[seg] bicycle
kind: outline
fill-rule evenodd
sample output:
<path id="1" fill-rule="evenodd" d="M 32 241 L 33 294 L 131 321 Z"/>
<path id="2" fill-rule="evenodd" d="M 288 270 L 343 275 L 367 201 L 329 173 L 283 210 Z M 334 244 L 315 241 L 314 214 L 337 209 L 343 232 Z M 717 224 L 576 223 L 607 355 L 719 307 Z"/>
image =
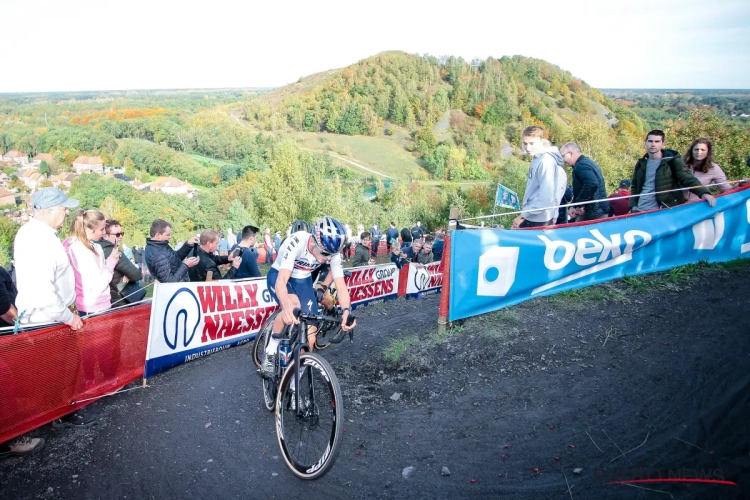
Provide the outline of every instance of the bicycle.
<path id="1" fill-rule="evenodd" d="M 322 293 L 317 296 L 319 307 L 323 312 L 323 316 L 339 318 L 337 322 L 323 321 L 319 322 L 318 329 L 314 346 L 317 350 L 322 350 L 334 343 L 340 343 L 343 338 L 343 332 L 340 328 L 340 311 L 336 306 L 338 298 L 338 294 L 335 283 L 331 283 L 328 287 L 327 293 L 332 297 L 332 302 L 334 305 L 330 308 L 325 307 L 322 302 L 323 298 Z M 262 368 L 261 360 L 266 356 L 260 351 L 263 351 L 268 341 L 268 337 L 272 332 L 273 323 L 281 310 L 277 310 L 267 319 L 259 333 L 257 334 L 253 344 L 253 360 L 257 368 Z M 344 276 L 351 277 L 351 271 L 344 269 Z M 326 338 L 329 333 L 332 333 L 332 337 L 337 340 L 331 341 Z"/>
<path id="2" fill-rule="evenodd" d="M 296 307 L 293 314 L 300 320 L 298 325 L 286 326 L 278 337 L 282 339 L 279 345 L 275 374 L 270 377 L 262 373 L 264 402 L 268 411 L 275 411 L 277 438 L 286 464 L 295 475 L 303 479 L 314 480 L 326 474 L 333 465 L 340 448 L 343 431 L 343 408 L 340 384 L 330 364 L 317 353 L 311 352 L 307 339 L 307 321 L 327 322 L 340 325 L 342 318 L 338 316 L 315 315 L 303 313 Z M 339 343 L 346 337 L 342 334 L 330 339 L 329 343 Z M 349 330 L 349 339 L 353 342 L 353 330 Z M 355 320 L 350 314 L 349 325 Z M 273 317 L 266 322 L 272 325 Z M 265 358 L 265 348 L 261 354 Z"/>

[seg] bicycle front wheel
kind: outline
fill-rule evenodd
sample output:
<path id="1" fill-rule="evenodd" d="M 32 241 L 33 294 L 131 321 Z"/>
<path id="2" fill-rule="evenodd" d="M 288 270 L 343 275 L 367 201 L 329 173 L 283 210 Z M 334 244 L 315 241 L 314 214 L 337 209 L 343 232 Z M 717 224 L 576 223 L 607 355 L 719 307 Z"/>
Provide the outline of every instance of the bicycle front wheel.
<path id="1" fill-rule="evenodd" d="M 295 475 L 303 479 L 314 480 L 326 474 L 334 464 L 341 445 L 344 418 L 340 385 L 330 365 L 326 360 L 314 353 L 303 353 L 299 359 L 300 367 L 299 398 L 295 397 L 294 386 L 294 365 L 290 366 L 282 377 L 276 402 L 276 421 L 278 441 L 284 458 L 288 466 Z M 297 410 L 297 398 L 300 402 Z"/>
<path id="2" fill-rule="evenodd" d="M 265 360 L 265 349 L 273 329 L 273 325 L 277 316 L 280 312 L 280 309 L 271 315 L 266 321 L 261 329 L 256 336 L 253 346 L 253 360 L 257 368 L 261 368 L 262 364 Z"/>

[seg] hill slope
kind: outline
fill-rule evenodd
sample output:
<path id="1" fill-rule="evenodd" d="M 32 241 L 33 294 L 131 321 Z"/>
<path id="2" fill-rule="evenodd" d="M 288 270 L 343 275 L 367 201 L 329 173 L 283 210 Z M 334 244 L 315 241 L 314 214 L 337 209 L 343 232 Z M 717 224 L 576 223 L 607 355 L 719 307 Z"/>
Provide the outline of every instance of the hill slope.
<path id="1" fill-rule="evenodd" d="M 293 130 L 302 132 L 387 137 L 398 142 L 410 153 L 413 162 L 425 168 L 437 179 L 486 178 L 498 165 L 509 144 L 518 145 L 522 128 L 534 124 L 543 126 L 553 141 L 558 142 L 571 138 L 570 126 L 584 120 L 607 128 L 613 141 L 622 131 L 637 135 L 643 131 L 642 122 L 634 113 L 606 98 L 598 91 L 560 68 L 541 60 L 517 56 L 468 63 L 460 58 L 419 56 L 398 52 L 385 52 L 342 69 L 315 74 L 249 102 L 244 107 L 245 118 L 258 128 L 273 131 Z M 445 143 L 442 152 L 435 154 L 441 142 Z"/>

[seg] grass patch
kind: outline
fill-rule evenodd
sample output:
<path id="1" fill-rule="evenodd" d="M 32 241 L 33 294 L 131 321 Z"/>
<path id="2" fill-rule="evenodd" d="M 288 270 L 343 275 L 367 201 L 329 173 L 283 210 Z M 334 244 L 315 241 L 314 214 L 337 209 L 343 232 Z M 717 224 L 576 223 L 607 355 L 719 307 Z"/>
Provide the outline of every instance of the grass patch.
<path id="1" fill-rule="evenodd" d="M 300 142 L 304 148 L 320 151 L 328 150 L 345 154 L 347 158 L 366 167 L 396 179 L 402 178 L 421 178 L 425 176 L 425 171 L 420 167 L 416 157 L 407 151 L 395 140 L 391 138 L 364 136 L 352 136 L 322 133 L 296 132 L 291 136 Z M 370 173 L 347 163 L 347 167 L 366 175 L 374 175 Z"/>
<path id="2" fill-rule="evenodd" d="M 716 265 L 725 270 L 729 271 L 733 271 L 745 269 L 750 267 L 750 259 L 744 258 L 741 258 L 730 261 L 716 264 Z"/>
<path id="3" fill-rule="evenodd" d="M 398 365 L 409 349 L 419 345 L 419 340 L 416 335 L 412 335 L 405 337 L 391 340 L 384 350 L 383 355 L 384 359 L 389 363 L 393 365 Z"/>
<path id="4" fill-rule="evenodd" d="M 202 163 L 222 167 L 220 166 L 229 165 L 233 163 L 225 161 L 224 160 L 216 159 L 198 154 L 192 154 L 188 154 L 190 157 Z"/>

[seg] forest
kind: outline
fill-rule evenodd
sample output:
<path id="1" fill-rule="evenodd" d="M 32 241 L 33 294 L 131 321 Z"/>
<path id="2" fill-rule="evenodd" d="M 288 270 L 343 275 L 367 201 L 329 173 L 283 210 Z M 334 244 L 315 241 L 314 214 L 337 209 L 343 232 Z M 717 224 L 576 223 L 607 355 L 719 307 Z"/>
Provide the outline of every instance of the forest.
<path id="1" fill-rule="evenodd" d="M 123 181 L 86 173 L 73 181 L 68 193 L 87 207 L 96 207 L 122 222 L 128 244 L 143 244 L 153 218 L 165 218 L 174 224 L 176 238 L 185 238 L 204 228 L 240 228 L 248 223 L 282 230 L 294 219 L 314 220 L 325 212 L 353 225 L 396 222 L 399 228 L 419 219 L 430 229 L 445 224 L 450 207 L 458 207 L 464 217 L 493 213 L 495 184 L 501 183 L 523 195 L 528 161 L 520 153 L 520 131 L 533 123 L 542 126 L 556 145 L 573 139 L 602 167 L 609 190 L 630 176 L 635 160 L 643 154 L 644 132 L 657 126 L 667 130 L 667 146 L 682 152 L 695 137 L 708 136 L 716 142 L 715 157 L 731 179 L 749 177 L 745 159 L 750 149 L 747 123 L 727 114 L 746 105 L 746 95 L 604 94 L 562 69 L 541 60 L 518 56 L 469 61 L 458 58 L 386 52 L 339 70 L 311 75 L 283 88 L 181 92 L 147 91 L 0 95 L 0 152 L 19 150 L 31 156 L 48 152 L 53 158 L 46 175 L 69 171 L 77 155 L 99 155 L 107 166 L 125 168 L 125 176 L 147 183 L 159 176 L 174 176 L 197 188 L 194 198 L 138 190 Z M 0 261 L 7 262 L 15 228 L 4 217 L 0 221 Z M 364 172 L 341 160 L 366 163 L 378 171 L 378 157 L 384 170 L 392 159 L 413 169 L 395 168 L 386 176 Z M 12 165 L 2 167 L 21 200 L 29 193 Z M 387 157 L 378 153 L 383 144 L 392 145 Z M 376 191 L 376 200 L 368 201 L 365 190 Z"/>

